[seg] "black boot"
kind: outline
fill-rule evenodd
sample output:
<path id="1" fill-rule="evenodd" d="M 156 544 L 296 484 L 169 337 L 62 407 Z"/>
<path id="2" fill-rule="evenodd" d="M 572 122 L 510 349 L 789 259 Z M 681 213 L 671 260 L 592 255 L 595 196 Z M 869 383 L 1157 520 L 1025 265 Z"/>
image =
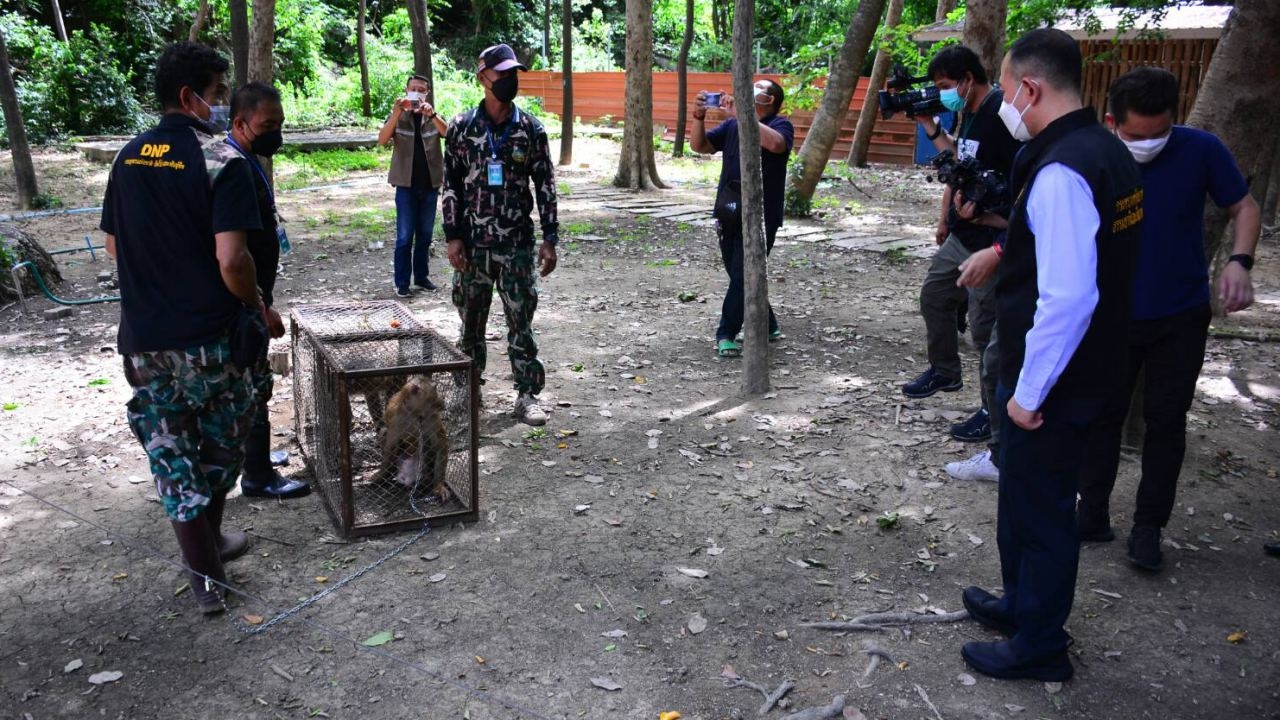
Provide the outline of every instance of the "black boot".
<path id="1" fill-rule="evenodd" d="M 224 585 L 226 581 L 224 570 L 219 555 L 216 540 L 206 512 L 192 520 L 184 522 L 171 521 L 177 539 L 187 566 L 190 570 L 189 581 L 193 594 L 202 613 L 208 615 L 222 612 L 225 608 L 223 587 L 215 584 L 206 584 L 205 576 Z"/>
<path id="2" fill-rule="evenodd" d="M 311 487 L 305 482 L 284 477 L 273 469 L 270 459 L 270 425 L 265 421 L 265 408 L 261 408 L 261 416 L 256 418 L 245 444 L 245 460 L 240 482 L 243 495 L 250 497 L 261 497 L 281 499 L 291 499 L 305 496 L 311 493 Z"/>
<path id="3" fill-rule="evenodd" d="M 243 532 L 231 531 L 223 532 L 222 525 L 226 498 L 226 494 L 217 494 L 212 497 L 205 512 L 209 519 L 221 561 L 225 563 L 243 556 L 248 551 L 249 541 L 247 534 Z"/>

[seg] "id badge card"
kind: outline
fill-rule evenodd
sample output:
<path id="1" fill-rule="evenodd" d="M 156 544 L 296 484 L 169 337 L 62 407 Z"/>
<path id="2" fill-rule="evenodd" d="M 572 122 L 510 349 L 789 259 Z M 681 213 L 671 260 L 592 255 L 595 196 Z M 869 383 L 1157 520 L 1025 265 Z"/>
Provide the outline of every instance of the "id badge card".
<path id="1" fill-rule="evenodd" d="M 276 212 L 276 234 L 280 249 L 281 256 L 289 254 L 292 248 L 285 229 L 283 220 Z"/>
<path id="2" fill-rule="evenodd" d="M 500 161 L 489 161 L 487 164 L 487 185 L 490 187 L 498 187 L 504 185 L 504 168 Z"/>

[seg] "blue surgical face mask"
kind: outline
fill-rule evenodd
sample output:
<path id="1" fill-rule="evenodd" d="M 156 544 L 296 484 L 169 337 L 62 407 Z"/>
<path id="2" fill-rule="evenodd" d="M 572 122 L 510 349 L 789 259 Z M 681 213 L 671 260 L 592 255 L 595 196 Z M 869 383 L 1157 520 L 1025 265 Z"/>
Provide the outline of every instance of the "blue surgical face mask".
<path id="1" fill-rule="evenodd" d="M 958 88 L 941 89 L 939 98 L 944 107 L 953 112 L 959 112 L 964 108 L 966 101 L 966 97 L 959 94 Z"/>
<path id="2" fill-rule="evenodd" d="M 202 120 L 212 132 L 224 132 L 228 130 L 230 118 L 230 105 L 210 105 L 198 94 L 194 94 L 210 111 L 210 117 L 206 120 Z"/>

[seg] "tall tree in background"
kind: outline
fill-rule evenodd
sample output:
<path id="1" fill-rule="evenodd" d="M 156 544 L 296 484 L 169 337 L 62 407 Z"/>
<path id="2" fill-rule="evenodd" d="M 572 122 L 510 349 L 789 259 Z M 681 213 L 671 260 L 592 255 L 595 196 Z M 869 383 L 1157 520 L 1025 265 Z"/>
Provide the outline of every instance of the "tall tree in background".
<path id="1" fill-rule="evenodd" d="M 236 87 L 243 87 L 248 81 L 250 34 L 249 29 L 247 0 L 228 0 L 228 9 L 229 15 L 233 61 L 234 81 Z"/>
<path id="2" fill-rule="evenodd" d="M 546 68 L 550 66 L 549 54 L 550 52 L 550 36 L 552 5 L 552 0 L 544 0 L 542 18 L 542 54 L 543 64 Z"/>
<path id="3" fill-rule="evenodd" d="M 967 0 L 965 14 L 963 43 L 978 55 L 989 77 L 998 79 L 1003 55 L 1008 4 L 1007 0 Z"/>
<path id="4" fill-rule="evenodd" d="M 1273 0 L 1236 0 L 1186 124 L 1216 134 L 1234 155 L 1250 185 L 1250 192 L 1263 209 L 1263 223 L 1275 222 L 1276 210 L 1272 183 L 1276 182 L 1277 166 L 1280 161 L 1280 134 L 1275 131 L 1275 120 L 1280 114 L 1280 45 L 1274 37 L 1274 29 L 1280 26 L 1280 3 Z M 1229 217 L 1210 203 L 1205 237 L 1206 253 L 1211 260 L 1220 260 L 1224 236 Z M 1215 262 L 1215 277 L 1219 268 Z"/>
<path id="5" fill-rule="evenodd" d="M 274 70 L 273 59 L 275 24 L 275 0 L 252 0 L 252 22 L 250 36 L 248 70 L 248 80 L 261 82 L 269 85 L 273 83 Z"/>
<path id="6" fill-rule="evenodd" d="M 683 39 L 679 53 L 677 67 L 678 89 L 678 102 L 673 157 L 680 157 L 684 155 L 684 150 L 687 114 L 687 88 L 688 58 L 692 43 L 694 26 L 694 0 L 685 0 L 685 22 Z"/>
<path id="7" fill-rule="evenodd" d="M 643 190 L 665 187 L 657 173 L 653 147 L 652 88 L 653 15 L 652 0 L 626 0 L 625 85 L 625 117 L 624 132 L 617 174 L 614 179 L 614 186 Z"/>
<path id="8" fill-rule="evenodd" d="M 188 35 L 188 42 L 197 42 L 209 15 L 210 8 L 208 0 L 201 0 L 197 9 L 190 29 Z"/>
<path id="9" fill-rule="evenodd" d="M 867 157 L 878 112 L 878 92 L 886 81 L 892 62 L 892 49 L 886 45 L 882 45 L 877 52 L 865 100 L 859 115 L 853 140 L 850 147 L 848 162 L 850 166 L 863 167 L 867 166 Z M 903 0 L 889 0 L 883 27 L 887 32 L 901 21 L 903 6 Z"/>
<path id="10" fill-rule="evenodd" d="M 860 68 L 867 53 L 885 5 L 885 0 L 862 0 L 848 26 L 842 46 L 833 66 L 819 107 L 793 167 L 787 194 L 787 209 L 790 214 L 807 215 L 818 182 L 821 178 L 849 106 L 859 76 Z"/>
<path id="11" fill-rule="evenodd" d="M 68 42 L 68 37 L 65 26 L 63 15 L 60 6 L 59 0 L 51 0 L 51 7 L 55 30 L 59 39 L 64 43 Z"/>
<path id="12" fill-rule="evenodd" d="M 4 33 L 0 30 L 0 103 L 3 107 L 3 113 L 16 178 L 19 206 L 24 210 L 32 209 L 38 194 L 37 182 L 17 95 L 15 84 L 13 80 Z"/>
<path id="13" fill-rule="evenodd" d="M 426 0 L 406 0 L 411 29 L 414 60 L 414 73 L 422 76 L 428 79 L 428 102 L 435 105 L 433 67 L 433 63 L 430 42 L 430 32 Z"/>
<path id="14" fill-rule="evenodd" d="M 367 57 L 366 40 L 366 27 L 367 5 L 366 0 L 359 0 L 357 23 L 357 43 L 358 61 L 361 79 L 362 109 L 364 117 L 372 117 L 370 83 Z"/>
<path id="15" fill-rule="evenodd" d="M 559 165 L 570 165 L 572 161 L 574 123 L 573 116 L 573 82 L 572 39 L 573 31 L 572 0 L 562 0 L 562 75 L 564 99 L 562 109 Z"/>
<path id="16" fill-rule="evenodd" d="M 948 14 L 955 10 L 957 5 L 957 0 L 938 0 L 935 15 L 935 22 L 940 22 L 945 20 Z"/>
<path id="17" fill-rule="evenodd" d="M 761 395 L 769 390 L 768 296 L 766 239 L 764 231 L 762 161 L 759 121 L 755 113 L 753 78 L 755 62 L 752 44 L 754 19 L 754 0 L 736 0 L 733 28 L 733 85 L 739 144 L 744 286 L 744 370 L 742 392 L 747 395 Z"/>

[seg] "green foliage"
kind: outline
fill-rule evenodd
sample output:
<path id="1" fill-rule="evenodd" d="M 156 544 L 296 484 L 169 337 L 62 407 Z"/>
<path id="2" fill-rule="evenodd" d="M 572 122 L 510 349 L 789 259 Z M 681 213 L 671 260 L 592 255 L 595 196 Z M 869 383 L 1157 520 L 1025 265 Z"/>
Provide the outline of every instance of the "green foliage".
<path id="1" fill-rule="evenodd" d="M 287 149 L 276 156 L 275 173 L 277 186 L 284 191 L 344 179 L 353 173 L 368 173 L 389 167 L 390 148 L 383 147 L 371 150 L 349 150 L 341 149 L 301 152 L 295 149 Z"/>
<path id="2" fill-rule="evenodd" d="M 150 119 L 135 96 L 129 77 L 116 61 L 114 33 L 104 26 L 93 24 L 88 31 L 74 31 L 65 44 L 55 39 L 50 29 L 17 14 L 0 15 L 0 26 L 5 34 L 17 84 L 19 100 L 28 137 L 33 143 L 42 143 L 72 135 L 134 132 L 147 125 Z"/>

